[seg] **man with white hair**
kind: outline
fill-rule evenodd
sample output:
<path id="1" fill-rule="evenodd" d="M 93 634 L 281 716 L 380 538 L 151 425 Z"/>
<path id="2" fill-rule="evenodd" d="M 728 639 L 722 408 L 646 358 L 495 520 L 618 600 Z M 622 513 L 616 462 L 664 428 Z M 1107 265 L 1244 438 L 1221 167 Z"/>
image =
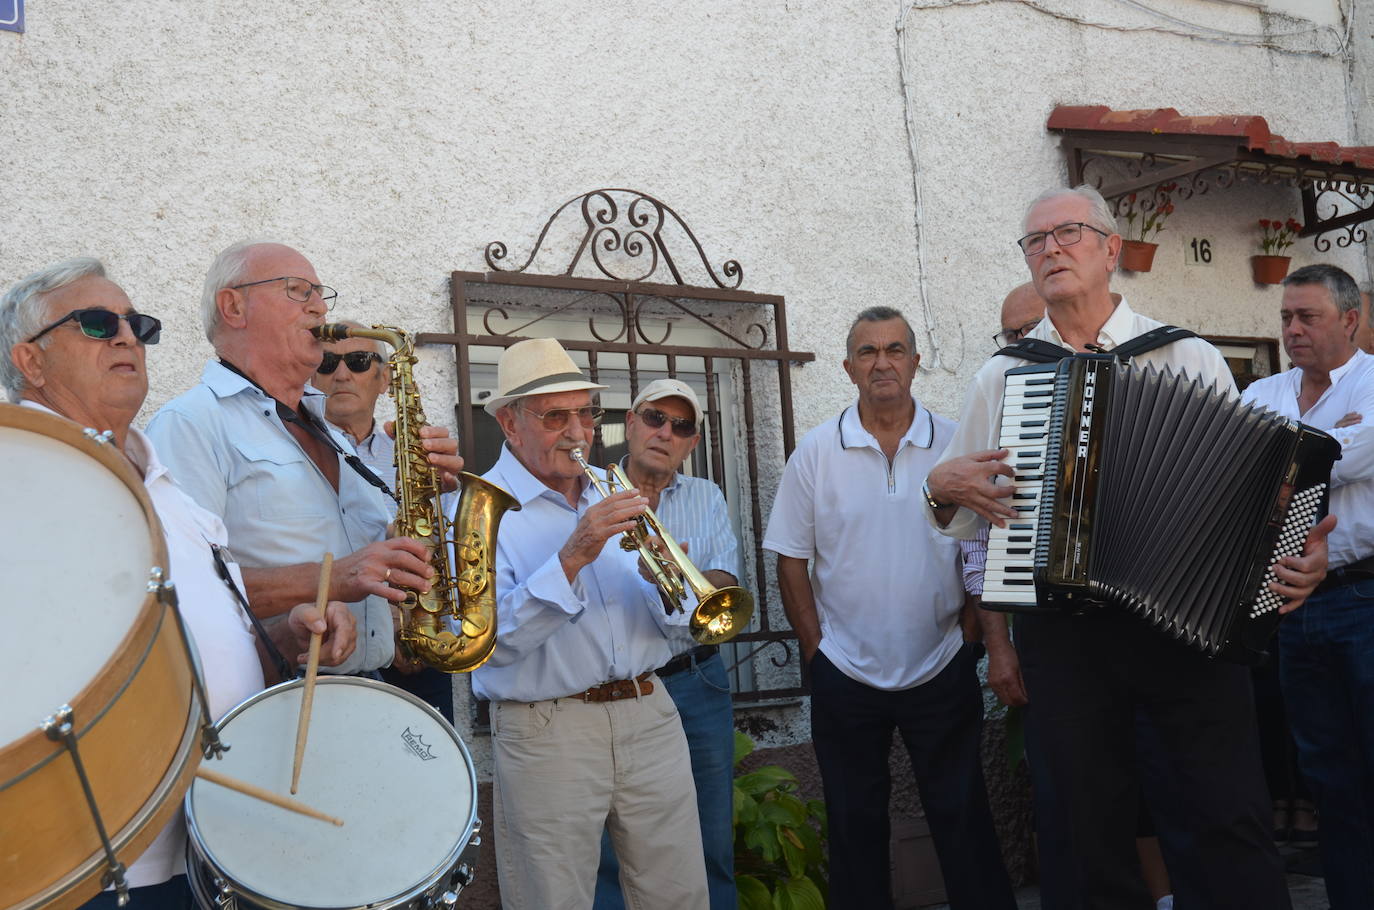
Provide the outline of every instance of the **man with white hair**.
<path id="1" fill-rule="evenodd" d="M 308 383 L 321 363 L 325 346 L 310 331 L 323 323 L 336 292 L 320 284 L 313 265 L 297 250 L 275 243 L 239 243 L 217 256 L 208 272 L 201 304 L 204 327 L 218 357 L 205 367 L 199 384 L 162 407 L 147 428 L 186 490 L 200 505 L 224 519 L 231 547 L 243 566 L 250 604 L 260 618 L 276 617 L 294 603 L 314 596 L 323 552 L 334 553 L 329 596 L 348 602 L 358 621 L 359 647 L 338 672 L 367 673 L 391 663 L 396 649 L 391 603 L 406 599 L 398 585 L 427 592 L 432 572 L 428 548 L 412 538 L 385 538 L 392 510 L 375 477 L 358 462 L 347 439 L 323 418 L 323 396 Z M 425 443 L 431 462 L 448 473 L 461 470 L 455 443 L 443 428 L 427 427 Z"/>
<path id="2" fill-rule="evenodd" d="M 656 587 L 640 575 L 636 555 L 622 549 L 617 540 L 644 512 L 647 499 L 632 489 L 602 498 L 571 453 L 590 452 L 593 430 L 603 412 L 592 404 L 591 392 L 606 387 L 589 381 L 554 339 L 530 339 L 508 347 L 498 365 L 498 393 L 485 407 L 498 421 L 506 440 L 500 458 L 485 478 L 509 491 L 522 507 L 504 516 L 497 543 L 498 638 L 490 660 L 471 675 L 475 694 L 491 701 L 495 834 L 502 903 L 509 910 L 584 910 L 592 906 L 602 829 L 608 829 L 621 866 L 621 884 L 628 906 L 704 910 L 709 902 L 688 747 L 676 707 L 653 670 L 669 662 L 668 619 Z"/>
<path id="3" fill-rule="evenodd" d="M 161 327 L 158 319 L 139 312 L 97 259 L 83 258 L 56 263 L 22 279 L 0 298 L 0 375 L 10 400 L 112 435 L 113 443 L 139 472 L 162 525 L 181 612 L 195 641 L 212 713 L 217 718 L 283 672 L 268 655 L 280 652 L 290 666 L 303 661 L 312 631 L 325 632 L 321 661 L 337 665 L 353 650 L 355 623 L 343 603 L 330 603 L 323 618 L 311 602 L 291 606 L 287 620 L 272 628 L 269 642 L 256 637 L 230 586 L 238 582 L 238 567 L 222 560 L 226 529 L 217 517 L 196 505 L 177 485 L 148 438 L 131 425 L 147 393 L 146 345 L 158 343 Z M 135 908 L 189 907 L 191 902 L 183 866 L 186 832 L 180 812 L 125 874 Z M 91 907 L 114 908 L 116 893 L 110 890 L 89 902 Z"/>
<path id="4" fill-rule="evenodd" d="M 1273 844 L 1247 668 L 1206 658 L 1121 610 L 1102 609 L 1075 615 L 1026 614 L 1017 618 L 1015 644 L 1028 703 L 1026 741 L 1037 811 L 1042 897 L 1047 907 L 1150 907 L 1153 903 L 1141 879 L 1134 841 L 1140 785 L 1154 816 L 1179 906 L 1267 908 L 1289 907 L 1282 865 Z M 1095 188 L 1047 190 L 1029 206 L 1019 244 L 1048 312 L 1027 338 L 1077 351 L 1112 349 L 1161 325 L 1113 299 L 1109 283 L 1122 245 L 1113 213 Z M 1025 361 L 996 355 L 976 374 L 946 459 L 929 474 L 924 506 L 931 522 L 951 537 L 972 538 L 989 521 L 1001 523 L 1017 514 L 1006 504 L 1013 487 L 996 479 L 1013 474 L 997 447 L 1005 372 Z M 1186 338 L 1136 356 L 1134 363 L 1181 371 L 1234 396 L 1235 386 L 1221 353 L 1198 338 Z M 1314 588 L 1325 572 L 1327 520 L 1313 531 L 1304 557 L 1286 557 L 1275 565 L 1277 593 L 1293 599 L 1283 610 L 1292 611 Z M 1139 761 L 1134 731 L 1139 717 L 1163 746 L 1158 763 Z"/>

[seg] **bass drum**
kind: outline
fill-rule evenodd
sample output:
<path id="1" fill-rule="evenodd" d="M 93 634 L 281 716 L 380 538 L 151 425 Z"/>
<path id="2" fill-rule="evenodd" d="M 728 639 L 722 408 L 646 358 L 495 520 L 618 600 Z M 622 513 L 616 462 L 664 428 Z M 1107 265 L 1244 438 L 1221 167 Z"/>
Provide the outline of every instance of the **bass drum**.
<path id="1" fill-rule="evenodd" d="M 436 710 L 408 693 L 382 683 L 356 677 L 318 677 L 296 799 L 344 822 L 342 828 L 279 808 L 198 779 L 186 794 L 189 882 L 199 904 L 207 908 L 369 908 L 424 908 L 441 901 L 446 892 L 458 893 L 470 880 L 477 846 L 476 781 L 470 756 L 459 736 Z M 233 747 L 213 764 L 216 770 L 281 795 L 288 795 L 304 680 L 292 680 L 256 694 L 229 712 L 217 725 L 222 739 Z"/>
<path id="2" fill-rule="evenodd" d="M 96 894 L 109 865 L 94 816 L 98 813 L 118 861 L 128 867 L 175 813 L 199 761 L 200 706 L 193 689 L 194 668 L 173 610 L 150 592 L 150 583 L 168 567 L 161 527 L 139 477 L 119 450 L 65 419 L 29 408 L 0 404 L 0 461 L 5 471 L 5 502 L 0 517 L 0 670 L 4 695 L 0 707 L 0 908 L 75 907 Z M 72 734 L 93 793 L 86 798 L 72 752 L 38 728 L 65 706 L 71 707 Z"/>

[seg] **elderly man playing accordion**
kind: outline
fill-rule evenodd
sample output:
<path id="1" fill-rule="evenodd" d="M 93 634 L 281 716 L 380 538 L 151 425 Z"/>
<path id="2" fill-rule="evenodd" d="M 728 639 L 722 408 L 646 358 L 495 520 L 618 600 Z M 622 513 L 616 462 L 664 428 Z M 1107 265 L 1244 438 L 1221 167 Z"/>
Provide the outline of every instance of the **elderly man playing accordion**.
<path id="1" fill-rule="evenodd" d="M 146 345 L 159 341 L 160 320 L 138 312 L 96 259 L 74 259 L 49 266 L 19 281 L 0 300 L 0 370 L 8 397 L 22 406 L 62 416 L 83 426 L 112 433 L 113 442 L 140 474 L 162 525 L 182 614 L 195 640 L 213 714 L 216 718 L 278 676 L 277 662 L 268 657 L 270 649 L 285 655 L 288 663 L 303 662 L 312 632 L 324 632 L 321 662 L 339 665 L 354 651 L 355 622 L 344 604 L 331 601 L 323 618 L 311 603 L 296 605 L 270 633 L 270 643 L 256 636 L 230 585 L 242 584 L 238 568 L 218 554 L 227 541 L 223 523 L 183 494 L 146 436 L 130 425 L 147 395 Z M 125 874 L 134 910 L 192 906 L 184 871 L 185 825 L 180 812 Z M 115 893 L 108 890 L 87 905 L 114 908 Z"/>
<path id="2" fill-rule="evenodd" d="M 495 837 L 503 905 L 511 910 L 584 910 L 592 905 L 603 827 L 608 829 L 621 866 L 621 883 L 628 907 L 707 908 L 707 885 L 688 747 L 674 703 L 653 671 L 669 661 L 668 622 L 658 590 L 639 573 L 636 556 L 610 541 L 635 528 L 647 502 L 636 490 L 620 491 L 603 498 L 573 453 L 588 451 L 600 412 L 590 394 L 605 387 L 589 382 L 561 346 L 553 339 L 530 339 L 507 348 L 498 366 L 498 394 L 485 408 L 498 419 L 506 441 L 499 461 L 484 477 L 511 492 L 522 508 L 504 516 L 497 544 L 498 639 L 490 660 L 473 674 L 473 691 L 492 702 Z"/>
<path id="3" fill-rule="evenodd" d="M 1134 842 L 1138 796 L 1141 786 L 1156 823 L 1178 906 L 1282 909 L 1290 906 L 1283 868 L 1271 838 L 1248 669 L 1194 651 L 1121 609 L 1105 608 L 1074 614 L 1041 612 L 1016 617 L 1015 653 L 1010 650 L 1004 616 L 983 617 L 993 679 L 1018 658 L 1028 700 L 1026 743 L 1035 796 L 1043 900 L 1047 908 L 1148 907 L 1153 905 L 1139 871 Z M 1077 351 L 1112 349 L 1161 325 L 1112 295 L 1109 285 L 1122 242 L 1111 209 L 1094 188 L 1047 190 L 1028 207 L 1020 244 L 1035 288 L 1047 303 L 1046 317 L 1026 337 Z M 1015 474 L 997 446 L 1005 372 L 1024 363 L 1011 356 L 995 356 L 977 373 L 944 461 L 929 474 L 925 508 L 930 521 L 951 537 L 972 538 L 989 520 L 1000 524 L 1018 514 L 1008 506 L 1013 487 L 996 478 Z M 1140 366 L 1170 367 L 1234 397 L 1234 383 L 1220 352 L 1198 338 L 1185 337 L 1134 358 Z M 1305 555 L 1284 557 L 1275 567 L 1274 593 L 1293 599 L 1283 610 L 1295 609 L 1325 574 L 1328 518 L 1307 539 Z M 1140 760 L 1133 734 L 1138 717 L 1163 745 L 1162 768 Z"/>

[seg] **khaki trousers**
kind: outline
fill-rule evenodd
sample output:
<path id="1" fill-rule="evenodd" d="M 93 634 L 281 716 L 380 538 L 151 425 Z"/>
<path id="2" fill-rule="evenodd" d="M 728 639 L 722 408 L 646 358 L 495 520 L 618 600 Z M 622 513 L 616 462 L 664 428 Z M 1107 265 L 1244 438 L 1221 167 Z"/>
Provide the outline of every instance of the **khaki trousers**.
<path id="1" fill-rule="evenodd" d="M 491 710 L 494 760 L 494 830 L 503 910 L 588 910 L 593 902 L 603 828 L 609 832 L 621 866 L 621 884 L 629 910 L 706 910 L 709 904 L 704 863 L 688 747 L 674 703 L 656 676 L 653 693 L 641 697 L 591 704 L 568 698 L 529 703 L 495 702 Z"/>

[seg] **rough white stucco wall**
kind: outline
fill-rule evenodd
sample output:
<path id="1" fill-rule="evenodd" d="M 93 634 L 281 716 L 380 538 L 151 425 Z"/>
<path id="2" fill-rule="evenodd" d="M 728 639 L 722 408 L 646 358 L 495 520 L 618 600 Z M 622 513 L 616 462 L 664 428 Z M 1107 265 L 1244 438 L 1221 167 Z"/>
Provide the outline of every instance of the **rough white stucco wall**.
<path id="1" fill-rule="evenodd" d="M 521 260 L 549 212 L 568 198 L 598 186 L 640 187 L 678 208 L 716 263 L 731 256 L 745 265 L 744 289 L 786 295 L 792 348 L 817 352 L 818 362 L 793 372 L 798 435 L 834 413 L 852 396 L 838 364 L 851 314 L 872 303 L 897 304 L 938 341 L 916 388 L 938 412 L 956 413 L 968 378 L 988 352 L 1000 298 L 1026 275 L 1014 242 L 1025 200 L 1065 175 L 1062 157 L 1043 125 L 1055 103 L 1178 108 L 1183 114 L 1260 113 L 1290 139 L 1352 141 L 1344 61 L 1146 32 L 1123 32 L 1070 23 L 1042 9 L 1128 27 L 1160 22 L 1115 0 L 1001 0 L 973 6 L 923 2 L 903 19 L 925 207 L 922 225 L 930 321 L 918 306 L 911 179 L 897 52 L 897 4 L 828 0 L 646 5 L 614 0 L 530 4 L 420 0 L 404 4 L 303 0 L 284 4 L 160 1 L 125 17 L 105 6 L 72 2 L 30 5 L 25 35 L 0 34 L 0 171 L 10 180 L 0 245 L 0 284 L 57 259 L 82 252 L 103 257 L 139 306 L 165 318 L 164 342 L 151 355 L 150 411 L 193 383 L 210 352 L 198 325 L 197 299 L 205 266 L 217 250 L 245 236 L 298 244 L 341 295 L 338 314 L 423 332 L 450 328 L 446 279 L 451 269 L 481 270 L 484 244 L 503 239 Z M 1144 311 L 1209 333 L 1274 335 L 1277 293 L 1251 284 L 1244 270 L 1255 217 L 1298 213 L 1294 191 L 1221 191 L 1179 206 L 1151 275 L 1119 278 L 1118 285 Z M 1302 22 L 1208 0 L 1153 0 L 1161 10 L 1211 27 L 1253 32 L 1290 30 Z M 432 421 L 451 422 L 455 378 L 449 352 L 431 348 L 417 373 Z M 1181 242 L 1193 233 L 1212 237 L 1220 261 L 1209 270 L 1183 269 Z M 1368 85 L 1368 14 L 1354 41 L 1358 71 Z M 762 464 L 767 512 L 779 464 Z M 1319 259 L 1306 243 L 1293 249 L 1298 263 Z M 1366 278 L 1358 253 L 1336 259 Z M 785 735 L 804 735 L 800 717 L 788 716 Z M 1329 34 L 1306 43 L 1326 50 Z"/>

